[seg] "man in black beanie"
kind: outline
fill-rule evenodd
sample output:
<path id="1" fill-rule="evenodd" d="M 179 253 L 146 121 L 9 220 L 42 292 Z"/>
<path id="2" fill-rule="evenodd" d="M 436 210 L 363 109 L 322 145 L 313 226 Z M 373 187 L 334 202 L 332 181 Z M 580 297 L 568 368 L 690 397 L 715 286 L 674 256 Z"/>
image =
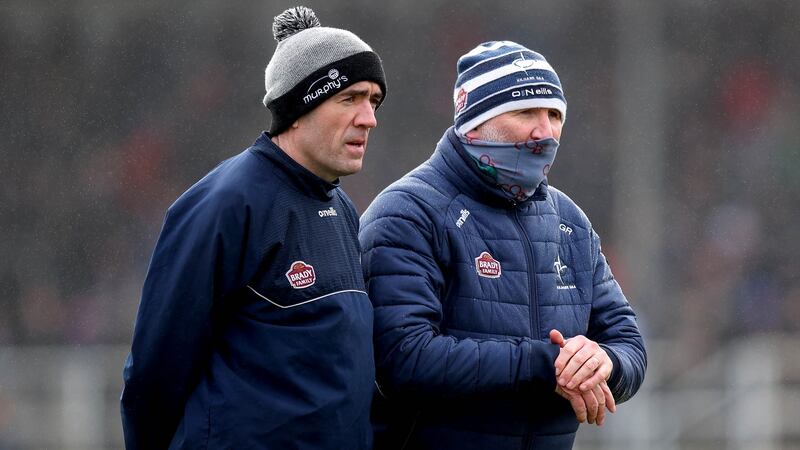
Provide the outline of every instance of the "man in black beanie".
<path id="1" fill-rule="evenodd" d="M 371 304 L 365 292 L 357 239 L 358 217 L 350 200 L 339 187 L 339 177 L 360 171 L 370 129 L 377 125 L 375 111 L 387 92 L 381 61 L 368 45 L 351 32 L 322 26 L 310 9 L 295 6 L 276 17 L 272 27 L 278 46 L 266 69 L 264 103 L 272 113 L 272 126 L 249 149 L 223 162 L 181 196 L 169 209 L 149 267 L 136 321 L 131 352 L 125 364 L 121 404 L 126 448 L 133 449 L 231 448 L 368 449 L 372 443 L 369 415 L 374 382 Z"/>

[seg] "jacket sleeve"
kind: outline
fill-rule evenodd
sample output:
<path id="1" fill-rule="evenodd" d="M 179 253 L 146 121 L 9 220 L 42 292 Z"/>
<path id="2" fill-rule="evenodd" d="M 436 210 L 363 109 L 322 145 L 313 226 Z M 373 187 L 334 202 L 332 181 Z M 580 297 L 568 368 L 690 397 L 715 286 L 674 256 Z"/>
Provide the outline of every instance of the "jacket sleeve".
<path id="1" fill-rule="evenodd" d="M 615 280 L 605 257 L 602 252 L 598 235 L 592 230 L 592 247 L 594 266 L 592 310 L 587 337 L 597 342 L 606 350 L 613 362 L 614 367 L 608 383 L 617 403 L 621 403 L 632 397 L 638 390 L 644 379 L 647 363 L 647 357 L 643 339 L 638 327 L 635 313 Z"/>
<path id="2" fill-rule="evenodd" d="M 248 208 L 227 200 L 227 205 L 204 198 L 198 200 L 179 199 L 168 212 L 148 270 L 134 330 L 132 347 L 123 371 L 124 385 L 121 404 L 125 443 L 127 449 L 167 449 L 183 414 L 184 405 L 207 363 L 215 321 L 215 312 L 220 306 L 220 300 L 239 286 L 245 276 L 242 272 L 246 242 L 246 225 L 249 220 Z"/>
<path id="3" fill-rule="evenodd" d="M 427 398 L 443 398 L 490 392 L 515 391 L 533 383 L 546 385 L 549 390 L 555 389 L 554 363 L 559 351 L 557 346 L 524 338 L 494 339 L 458 338 L 441 332 L 443 316 L 442 297 L 447 290 L 446 269 L 436 252 L 438 238 L 430 215 L 423 213 L 420 207 L 400 195 L 382 194 L 363 216 L 360 236 L 367 289 L 375 311 L 374 334 L 377 378 L 385 396 L 423 395 Z"/>

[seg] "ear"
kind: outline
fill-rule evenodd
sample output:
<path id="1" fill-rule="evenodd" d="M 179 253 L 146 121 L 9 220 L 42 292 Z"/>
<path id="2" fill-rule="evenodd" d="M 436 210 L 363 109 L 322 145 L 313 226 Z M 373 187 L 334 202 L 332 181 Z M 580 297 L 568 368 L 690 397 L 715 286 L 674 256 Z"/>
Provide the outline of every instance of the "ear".
<path id="1" fill-rule="evenodd" d="M 477 139 L 480 137 L 480 133 L 477 131 L 477 127 L 476 129 L 471 130 L 464 135 L 470 140 Z"/>

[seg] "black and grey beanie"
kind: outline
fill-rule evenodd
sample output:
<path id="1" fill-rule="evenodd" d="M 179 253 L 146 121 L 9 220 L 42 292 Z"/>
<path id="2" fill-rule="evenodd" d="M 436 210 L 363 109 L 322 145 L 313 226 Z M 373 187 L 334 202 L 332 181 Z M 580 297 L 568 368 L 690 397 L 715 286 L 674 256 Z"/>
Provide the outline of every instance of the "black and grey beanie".
<path id="1" fill-rule="evenodd" d="M 301 5 L 288 9 L 274 18 L 272 29 L 274 37 L 278 43 L 274 54 L 265 71 L 266 94 L 262 102 L 272 113 L 271 135 L 276 135 L 287 129 L 295 120 L 313 109 L 330 97 L 346 87 L 360 81 L 373 81 L 379 85 L 385 99 L 386 91 L 385 78 L 380 58 L 367 44 L 354 34 L 346 30 L 322 26 L 312 10 Z"/>

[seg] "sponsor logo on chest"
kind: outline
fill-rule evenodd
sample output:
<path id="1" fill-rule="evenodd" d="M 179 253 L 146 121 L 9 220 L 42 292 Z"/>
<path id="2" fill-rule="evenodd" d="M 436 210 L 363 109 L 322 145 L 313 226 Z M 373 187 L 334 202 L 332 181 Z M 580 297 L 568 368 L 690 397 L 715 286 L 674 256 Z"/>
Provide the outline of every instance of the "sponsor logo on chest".
<path id="1" fill-rule="evenodd" d="M 315 283 L 316 277 L 314 267 L 302 261 L 296 261 L 291 264 L 290 270 L 285 273 L 286 277 L 294 289 L 301 289 L 309 287 Z"/>
<path id="2" fill-rule="evenodd" d="M 456 221 L 456 227 L 461 228 L 464 224 L 467 218 L 469 217 L 470 213 L 468 210 L 464 209 L 463 208 L 460 212 L 460 216 Z"/>
<path id="3" fill-rule="evenodd" d="M 561 261 L 560 255 L 557 255 L 556 259 L 554 262 L 553 267 L 557 278 L 556 283 L 556 288 L 559 290 L 576 289 L 575 284 L 571 283 L 565 281 L 564 276 L 568 273 L 569 267 Z"/>
<path id="4" fill-rule="evenodd" d="M 489 252 L 482 252 L 480 256 L 475 259 L 475 265 L 477 273 L 480 276 L 488 278 L 499 278 L 501 275 L 501 267 L 500 262 L 493 258 Z"/>
<path id="5" fill-rule="evenodd" d="M 333 217 L 338 216 L 338 215 L 337 211 L 332 207 L 328 207 L 330 208 L 323 210 L 319 210 L 318 213 L 319 217 Z"/>

